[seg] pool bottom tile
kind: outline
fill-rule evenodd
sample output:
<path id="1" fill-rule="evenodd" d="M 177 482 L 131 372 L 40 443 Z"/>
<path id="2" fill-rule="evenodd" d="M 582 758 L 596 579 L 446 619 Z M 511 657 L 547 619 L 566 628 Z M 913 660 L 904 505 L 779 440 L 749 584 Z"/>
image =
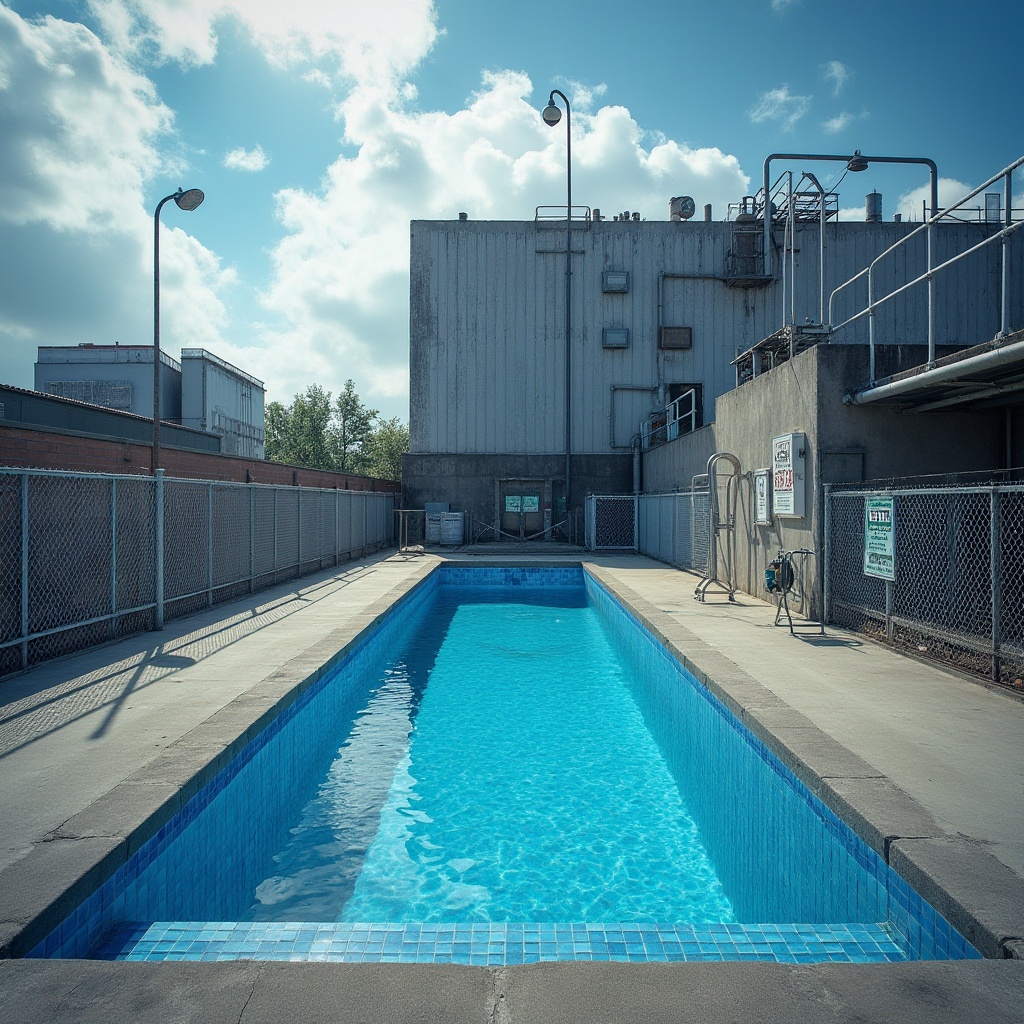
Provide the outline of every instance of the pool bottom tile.
<path id="1" fill-rule="evenodd" d="M 216 961 L 240 959 L 290 961 L 452 963 L 482 966 L 505 966 L 545 961 L 695 962 L 710 961 L 800 963 L 836 962 L 857 963 L 901 962 L 908 959 L 898 937 L 883 924 L 793 925 L 667 925 L 629 922 L 599 924 L 579 923 L 451 924 L 204 922 L 158 922 L 126 925 L 109 934 L 92 955 L 96 959 L 128 961 Z"/>

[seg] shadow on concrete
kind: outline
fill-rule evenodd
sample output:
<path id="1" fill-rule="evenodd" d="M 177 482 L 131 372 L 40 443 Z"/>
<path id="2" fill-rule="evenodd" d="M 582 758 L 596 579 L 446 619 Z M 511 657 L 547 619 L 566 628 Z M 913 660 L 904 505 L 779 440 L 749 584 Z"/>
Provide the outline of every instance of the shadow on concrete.
<path id="1" fill-rule="evenodd" d="M 225 603 L 212 610 L 182 619 L 176 634 L 153 646 L 154 635 L 166 637 L 174 628 L 134 635 L 102 648 L 79 652 L 71 657 L 77 662 L 103 662 L 94 669 L 69 679 L 61 678 L 61 667 L 68 660 L 47 662 L 5 681 L 0 689 L 0 760 L 73 723 L 105 709 L 106 715 L 89 738 L 98 739 L 108 732 L 127 699 L 180 669 L 188 667 L 319 601 L 375 571 L 368 559 L 341 569 L 334 567 L 319 574 L 263 591 L 259 595 Z M 112 664 L 108 658 L 111 646 L 125 652 Z M 107 659 L 96 651 L 107 651 Z"/>

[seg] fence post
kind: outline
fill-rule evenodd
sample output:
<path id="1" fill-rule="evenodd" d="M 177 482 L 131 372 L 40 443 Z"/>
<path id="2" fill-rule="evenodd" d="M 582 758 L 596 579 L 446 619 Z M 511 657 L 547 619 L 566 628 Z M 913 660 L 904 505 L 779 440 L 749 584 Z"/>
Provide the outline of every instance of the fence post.
<path id="1" fill-rule="evenodd" d="M 295 568 L 295 576 L 301 575 L 302 555 L 302 488 L 298 486 L 297 491 L 297 564 Z"/>
<path id="2" fill-rule="evenodd" d="M 276 574 L 278 567 L 278 489 L 275 485 L 273 493 L 274 497 L 273 516 L 273 556 L 274 582 L 277 581 Z"/>
<path id="3" fill-rule="evenodd" d="M 833 499 L 831 483 L 824 483 L 824 492 L 823 552 L 819 570 L 821 574 L 822 586 L 822 594 L 820 614 L 820 620 L 823 627 L 830 623 L 830 577 L 832 538 L 832 503 Z"/>
<path id="4" fill-rule="evenodd" d="M 21 647 L 22 669 L 28 669 L 29 600 L 29 561 L 30 539 L 29 514 L 29 475 L 25 472 L 21 477 L 21 591 L 20 599 L 21 609 L 21 632 L 22 642 Z"/>
<path id="5" fill-rule="evenodd" d="M 1002 565 L 1000 537 L 1001 533 L 1001 510 L 1000 491 L 998 487 L 993 485 L 990 496 L 990 558 L 992 647 L 991 672 L 993 681 L 999 683 L 1001 678 L 1001 625 Z"/>
<path id="6" fill-rule="evenodd" d="M 214 541 L 213 522 L 213 483 L 210 482 L 208 488 L 207 513 L 207 545 L 208 549 L 207 558 L 207 593 L 208 607 L 212 607 L 213 601 L 213 545 Z"/>
<path id="7" fill-rule="evenodd" d="M 114 476 L 111 480 L 111 500 L 110 504 L 111 524 L 111 570 L 110 574 L 111 594 L 111 609 L 110 634 L 112 639 L 116 637 L 117 582 L 117 513 L 116 498 L 117 480 Z"/>
<path id="8" fill-rule="evenodd" d="M 340 565 L 340 492 L 336 487 L 334 492 L 335 498 L 335 537 L 334 566 Z"/>
<path id="9" fill-rule="evenodd" d="M 253 593 L 255 589 L 256 541 L 256 485 L 251 483 L 248 486 L 250 498 L 250 543 L 249 548 L 250 552 L 249 567 L 249 592 Z"/>
<path id="10" fill-rule="evenodd" d="M 154 533 L 155 555 L 155 602 L 154 629 L 159 630 L 164 629 L 164 469 L 157 469 L 154 482 Z"/>

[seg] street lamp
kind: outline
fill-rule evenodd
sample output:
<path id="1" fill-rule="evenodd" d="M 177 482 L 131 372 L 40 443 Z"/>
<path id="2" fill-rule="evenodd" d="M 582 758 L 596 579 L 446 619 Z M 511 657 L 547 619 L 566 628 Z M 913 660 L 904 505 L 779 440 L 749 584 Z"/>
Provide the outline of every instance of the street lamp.
<path id="1" fill-rule="evenodd" d="M 154 317 L 153 372 L 153 421 L 151 466 L 154 476 L 160 467 L 160 299 L 159 276 L 159 218 L 162 207 L 169 201 L 173 199 L 178 207 L 187 212 L 195 210 L 204 200 L 204 193 L 199 189 L 191 189 L 184 192 L 180 187 L 176 192 L 163 198 L 157 205 L 154 216 Z"/>
<path id="2" fill-rule="evenodd" d="M 766 276 L 771 275 L 771 215 L 769 166 L 773 160 L 781 160 L 837 161 L 845 163 L 848 172 L 863 172 L 872 163 L 920 164 L 928 167 L 930 174 L 930 196 L 931 208 L 929 216 L 934 217 L 938 210 L 937 167 L 934 161 L 928 158 L 879 156 L 865 156 L 857 149 L 852 156 L 838 155 L 773 153 L 766 158 L 763 165 L 763 187 L 764 209 L 763 229 L 764 241 L 763 247 L 764 271 Z M 932 244 L 932 234 L 929 230 L 929 250 Z M 931 269 L 931 253 L 929 253 L 929 273 Z"/>
<path id="3" fill-rule="evenodd" d="M 566 118 L 566 147 L 567 189 L 565 292 L 565 478 L 565 498 L 567 520 L 570 510 L 571 403 L 571 329 L 572 269 L 571 221 L 572 217 L 571 186 L 571 109 L 567 97 L 560 91 L 556 89 L 550 92 L 548 105 L 542 111 L 542 119 L 550 127 L 557 125 L 561 118 L 561 109 L 554 103 L 555 96 L 560 97 L 565 106 Z"/>

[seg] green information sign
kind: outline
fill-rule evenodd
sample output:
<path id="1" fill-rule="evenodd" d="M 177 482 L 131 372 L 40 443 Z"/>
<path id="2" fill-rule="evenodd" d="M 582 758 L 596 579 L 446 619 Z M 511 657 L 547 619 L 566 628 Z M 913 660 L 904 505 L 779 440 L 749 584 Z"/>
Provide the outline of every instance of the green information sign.
<path id="1" fill-rule="evenodd" d="M 523 495 L 523 513 L 534 513 L 539 512 L 540 509 L 539 496 L 535 495 Z"/>
<path id="2" fill-rule="evenodd" d="M 505 513 L 517 513 L 521 511 L 522 507 L 522 500 L 520 495 L 505 495 Z"/>
<path id="3" fill-rule="evenodd" d="M 891 581 L 895 581 L 895 498 L 887 497 L 867 498 L 865 510 L 863 574 Z"/>

